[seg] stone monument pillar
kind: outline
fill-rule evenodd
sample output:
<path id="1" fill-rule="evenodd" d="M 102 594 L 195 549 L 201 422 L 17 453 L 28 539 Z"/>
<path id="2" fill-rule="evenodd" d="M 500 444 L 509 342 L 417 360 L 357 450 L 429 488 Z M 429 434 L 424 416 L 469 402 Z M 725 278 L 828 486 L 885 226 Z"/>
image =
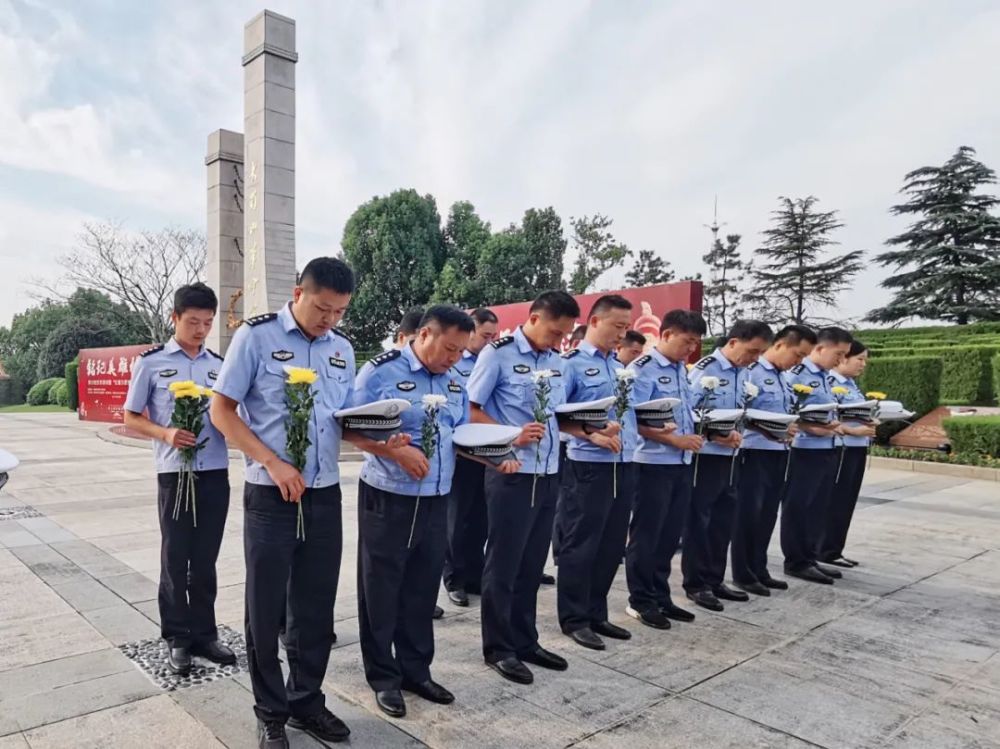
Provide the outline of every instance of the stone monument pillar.
<path id="1" fill-rule="evenodd" d="M 243 313 L 248 317 L 276 310 L 289 299 L 295 280 L 294 203 L 295 75 L 295 21 L 266 10 L 246 24 L 244 32 L 244 106 L 245 178 L 243 292 Z"/>
<path id="2" fill-rule="evenodd" d="M 207 284 L 218 293 L 219 309 L 207 346 L 220 354 L 225 354 L 235 328 L 243 316 L 242 294 L 244 279 L 243 239 L 244 235 L 244 183 L 243 175 L 244 139 L 242 134 L 226 130 L 217 130 L 209 135 L 206 160 L 207 172 Z"/>

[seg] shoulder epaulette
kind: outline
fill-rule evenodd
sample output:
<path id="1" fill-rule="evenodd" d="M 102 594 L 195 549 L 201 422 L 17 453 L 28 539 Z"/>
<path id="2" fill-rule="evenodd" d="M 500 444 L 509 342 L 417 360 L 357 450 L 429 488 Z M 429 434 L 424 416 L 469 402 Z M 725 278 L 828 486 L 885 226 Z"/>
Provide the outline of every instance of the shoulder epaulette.
<path id="1" fill-rule="evenodd" d="M 800 363 L 791 368 L 790 372 L 793 374 L 799 374 L 805 369 L 805 365 Z"/>
<path id="2" fill-rule="evenodd" d="M 394 360 L 398 358 L 403 354 L 399 349 L 392 349 L 394 350 L 387 351 L 380 354 L 370 360 L 373 365 L 377 367 Z"/>
<path id="3" fill-rule="evenodd" d="M 140 354 L 140 357 L 145 357 L 163 350 L 165 346 L 164 344 L 160 344 L 149 349 Z"/>
<path id="4" fill-rule="evenodd" d="M 215 357 L 220 360 L 224 360 L 224 357 L 216 352 L 210 349 L 206 348 L 206 351 L 211 355 Z"/>
<path id="5" fill-rule="evenodd" d="M 633 363 L 632 361 L 632 366 L 637 367 L 641 367 L 648 363 L 652 359 L 651 355 L 647 354 L 637 358 Z"/>
<path id="6" fill-rule="evenodd" d="M 354 342 L 352 338 L 342 330 L 339 328 L 333 328 L 332 331 L 335 334 L 345 339 L 349 343 L 353 346 Z"/>
<path id="7" fill-rule="evenodd" d="M 759 361 L 753 361 L 746 369 L 751 370 L 755 368 L 759 365 Z"/>
<path id="8" fill-rule="evenodd" d="M 561 354 L 562 358 L 569 359 L 579 354 L 579 349 L 574 348 Z"/>
<path id="9" fill-rule="evenodd" d="M 514 341 L 514 337 L 509 335 L 498 339 L 492 342 L 491 345 L 494 349 L 498 349 L 511 343 Z"/>
<path id="10" fill-rule="evenodd" d="M 244 322 L 252 327 L 275 320 L 278 316 L 277 313 L 269 313 L 247 318 Z"/>
<path id="11" fill-rule="evenodd" d="M 703 370 L 707 368 L 710 363 L 715 359 L 710 355 L 703 358 L 694 365 L 695 368 Z"/>

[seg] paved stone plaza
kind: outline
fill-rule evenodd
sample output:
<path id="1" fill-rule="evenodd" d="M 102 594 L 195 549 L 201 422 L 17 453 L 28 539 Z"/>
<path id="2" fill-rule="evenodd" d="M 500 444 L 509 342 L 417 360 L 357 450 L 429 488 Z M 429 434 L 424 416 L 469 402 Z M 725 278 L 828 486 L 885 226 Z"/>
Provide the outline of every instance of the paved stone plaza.
<path id="1" fill-rule="evenodd" d="M 558 674 L 535 668 L 536 684 L 524 688 L 502 680 L 482 665 L 477 608 L 458 610 L 441 597 L 447 617 L 437 624 L 436 678 L 456 693 L 457 704 L 443 708 L 410 696 L 408 718 L 394 723 L 380 716 L 362 674 L 357 639 L 355 560 L 357 462 L 343 466 L 345 547 L 336 614 L 338 639 L 326 680 L 332 710 L 349 722 L 354 746 L 513 747 L 936 747 L 1000 747 L 1000 484 L 878 469 L 869 473 L 848 553 L 865 564 L 832 588 L 794 582 L 786 594 L 727 607 L 723 615 L 699 611 L 697 622 L 661 634 L 626 618 L 624 579 L 613 589 L 613 622 L 630 627 L 634 638 L 598 654 L 571 644 L 556 627 L 554 588 L 543 588 L 538 601 L 543 644 L 569 657 L 570 671 Z M 158 635 L 156 593 L 159 558 L 154 479 L 149 451 L 98 440 L 99 428 L 60 414 L 0 415 L 0 443 L 24 461 L 0 497 L 0 564 L 0 749 L 87 747 L 253 747 L 256 743 L 247 673 L 204 674 L 199 683 L 158 685 L 122 652 L 153 648 Z M 219 565 L 218 621 L 242 633 L 243 595 L 241 464 L 233 460 L 233 503 Z M 319 743 L 290 730 L 293 747 L 316 747 Z"/>

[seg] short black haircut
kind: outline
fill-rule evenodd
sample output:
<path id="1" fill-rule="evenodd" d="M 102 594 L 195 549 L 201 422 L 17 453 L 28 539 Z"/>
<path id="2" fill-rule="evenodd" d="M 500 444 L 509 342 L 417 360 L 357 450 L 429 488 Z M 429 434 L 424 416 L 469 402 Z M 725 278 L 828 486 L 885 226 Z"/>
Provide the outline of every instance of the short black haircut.
<path id="1" fill-rule="evenodd" d="M 633 307 L 632 303 L 620 295 L 611 294 L 599 297 L 592 306 L 588 314 L 588 320 L 593 316 L 602 314 L 613 309 L 631 310 Z"/>
<path id="2" fill-rule="evenodd" d="M 791 345 L 797 345 L 803 341 L 805 341 L 815 345 L 817 341 L 817 335 L 815 331 L 807 326 L 796 324 L 790 324 L 780 329 L 774 337 L 774 342 L 785 340 Z"/>
<path id="3" fill-rule="evenodd" d="M 850 348 L 847 354 L 848 357 L 855 357 L 867 351 L 868 347 L 860 341 L 856 339 L 852 340 Z"/>
<path id="4" fill-rule="evenodd" d="M 497 324 L 499 321 L 497 315 L 491 310 L 487 308 L 475 308 L 470 314 L 477 326 L 489 323 Z"/>
<path id="5" fill-rule="evenodd" d="M 835 345 L 847 343 L 852 343 L 854 339 L 850 332 L 843 328 L 835 326 L 829 326 L 817 330 L 817 343 L 825 345 Z"/>
<path id="6" fill-rule="evenodd" d="M 532 303 L 528 313 L 543 313 L 552 318 L 568 318 L 578 319 L 580 315 L 580 308 L 576 300 L 567 292 L 560 290 L 549 290 L 538 295 Z"/>
<path id="7" fill-rule="evenodd" d="M 425 311 L 419 322 L 419 329 L 433 322 L 437 323 L 443 331 L 456 327 L 462 332 L 469 333 L 474 332 L 475 326 L 473 318 L 466 312 L 452 305 L 438 304 L 430 307 Z"/>
<path id="8" fill-rule="evenodd" d="M 331 257 L 318 257 L 309 261 L 298 277 L 298 285 L 306 286 L 308 282 L 319 288 L 333 291 L 339 294 L 353 294 L 355 289 L 355 278 L 352 270 L 342 259 Z"/>
<path id="9" fill-rule="evenodd" d="M 173 312 L 179 316 L 190 309 L 212 310 L 214 314 L 218 309 L 218 300 L 214 291 L 204 283 L 197 282 L 192 284 L 181 286 L 175 293 L 173 303 Z"/>
<path id="10" fill-rule="evenodd" d="M 724 344 L 731 340 L 750 341 L 760 338 L 770 342 L 773 338 L 773 332 L 771 328 L 767 323 L 757 320 L 737 320 L 721 342 Z"/>
<path id="11" fill-rule="evenodd" d="M 637 331 L 631 329 L 626 331 L 622 344 L 638 344 L 644 346 L 646 342 L 645 336 Z"/>
<path id="12" fill-rule="evenodd" d="M 423 307 L 414 307 L 407 311 L 403 316 L 397 329 L 396 336 L 403 335 L 412 336 L 418 331 L 422 324 L 423 319 L 426 313 Z"/>
<path id="13" fill-rule="evenodd" d="M 586 325 L 578 325 L 572 332 L 570 336 L 570 342 L 585 340 L 584 339 L 586 335 L 587 327 Z"/>
<path id="14" fill-rule="evenodd" d="M 677 330 L 682 333 L 703 336 L 707 333 L 707 327 L 706 322 L 700 313 L 693 311 L 681 309 L 675 309 L 667 312 L 663 318 L 660 327 L 660 335 L 669 329 Z"/>

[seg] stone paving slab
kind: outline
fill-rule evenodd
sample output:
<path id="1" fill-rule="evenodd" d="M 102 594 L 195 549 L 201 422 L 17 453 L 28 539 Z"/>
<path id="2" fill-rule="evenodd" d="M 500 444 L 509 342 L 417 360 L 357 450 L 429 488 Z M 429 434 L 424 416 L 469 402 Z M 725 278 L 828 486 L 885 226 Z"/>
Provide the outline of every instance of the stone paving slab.
<path id="1" fill-rule="evenodd" d="M 129 641 L 142 640 L 159 636 L 159 627 L 136 609 L 124 602 L 112 606 L 83 612 L 85 618 L 107 641 L 115 645 L 122 645 Z"/>

